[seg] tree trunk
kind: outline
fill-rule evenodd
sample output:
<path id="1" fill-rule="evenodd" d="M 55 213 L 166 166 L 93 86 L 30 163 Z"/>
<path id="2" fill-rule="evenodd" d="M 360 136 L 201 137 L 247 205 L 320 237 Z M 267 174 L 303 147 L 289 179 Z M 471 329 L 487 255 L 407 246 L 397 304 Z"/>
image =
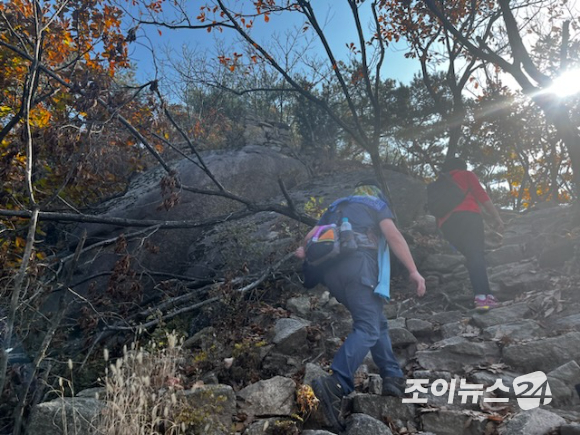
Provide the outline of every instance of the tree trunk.
<path id="1" fill-rule="evenodd" d="M 553 123 L 557 130 L 560 137 L 566 146 L 570 157 L 573 174 L 574 192 L 577 200 L 579 196 L 580 180 L 580 138 L 574 126 L 568 117 L 564 118 L 557 115 Z"/>
<path id="2" fill-rule="evenodd" d="M 445 159 L 445 163 L 456 156 L 460 137 L 461 137 L 461 125 L 457 125 L 449 128 L 449 136 L 448 147 Z"/>
<path id="3" fill-rule="evenodd" d="M 551 143 L 551 151 L 550 174 L 550 189 L 549 193 L 551 200 L 554 204 L 559 204 L 559 185 L 558 178 L 560 167 L 561 161 L 558 155 L 557 143 Z"/>
<path id="4" fill-rule="evenodd" d="M 575 225 L 580 225 L 580 203 L 579 199 L 580 181 L 580 137 L 577 129 L 570 119 L 568 110 L 562 103 L 555 105 L 548 105 L 543 109 L 549 122 L 553 124 L 556 129 L 559 136 L 565 145 L 570 158 L 572 170 L 573 193 L 574 197 L 573 204 L 574 210 L 571 221 Z"/>
<path id="5" fill-rule="evenodd" d="M 451 114 L 451 119 L 447 120 L 449 135 L 448 147 L 445 159 L 446 162 L 455 157 L 457 153 L 459 143 L 462 133 L 462 128 L 465 118 L 465 110 L 460 89 L 455 86 L 451 86 L 453 94 L 453 106 Z"/>
<path id="6" fill-rule="evenodd" d="M 549 97 L 543 98 L 535 98 L 536 103 L 541 107 L 547 119 L 555 128 L 559 137 L 565 145 L 571 161 L 571 165 L 573 173 L 573 190 L 576 202 L 580 196 L 579 194 L 580 184 L 580 136 L 577 129 L 572 122 L 570 118 L 568 109 L 562 102 L 555 103 L 549 99 Z"/>

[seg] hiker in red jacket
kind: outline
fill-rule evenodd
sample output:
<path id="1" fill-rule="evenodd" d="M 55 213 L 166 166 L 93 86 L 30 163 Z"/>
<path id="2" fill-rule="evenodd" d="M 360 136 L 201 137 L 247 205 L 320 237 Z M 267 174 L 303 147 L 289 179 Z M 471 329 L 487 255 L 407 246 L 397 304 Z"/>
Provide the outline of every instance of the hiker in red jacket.
<path id="1" fill-rule="evenodd" d="M 503 232 L 504 224 L 496 208 L 474 173 L 467 170 L 466 162 L 459 158 L 453 158 L 443 165 L 442 171 L 450 174 L 453 179 L 466 194 L 464 200 L 448 214 L 437 221 L 438 226 L 446 239 L 466 258 L 466 265 L 475 296 L 474 303 L 477 311 L 485 311 L 497 306 L 497 300 L 490 291 L 484 252 L 484 227 L 480 206 L 484 208 L 493 220 L 492 224 L 499 233 Z"/>

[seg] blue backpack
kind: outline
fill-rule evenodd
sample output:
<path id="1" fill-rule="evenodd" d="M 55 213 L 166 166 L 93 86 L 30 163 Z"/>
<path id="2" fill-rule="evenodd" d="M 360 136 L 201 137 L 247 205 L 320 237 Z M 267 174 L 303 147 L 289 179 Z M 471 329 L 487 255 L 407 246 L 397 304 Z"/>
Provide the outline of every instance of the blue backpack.
<path id="1" fill-rule="evenodd" d="M 385 206 L 383 201 L 367 197 L 353 196 L 339 199 L 329 206 L 328 212 L 333 213 L 331 220 L 337 222 L 326 225 L 321 225 L 318 230 L 308 242 L 305 248 L 306 258 L 303 264 L 304 287 L 308 289 L 312 288 L 321 282 L 324 271 L 326 267 L 332 264 L 339 258 L 346 253 L 344 248 L 341 248 L 340 225 L 339 223 L 342 219 L 341 205 L 345 205 L 349 202 L 354 202 L 361 203 L 378 210 Z M 358 233 L 353 231 L 355 244 L 357 247 L 373 248 L 377 247 L 376 242 L 371 241 L 367 234 Z M 352 252 L 353 248 L 349 248 L 347 252 Z"/>

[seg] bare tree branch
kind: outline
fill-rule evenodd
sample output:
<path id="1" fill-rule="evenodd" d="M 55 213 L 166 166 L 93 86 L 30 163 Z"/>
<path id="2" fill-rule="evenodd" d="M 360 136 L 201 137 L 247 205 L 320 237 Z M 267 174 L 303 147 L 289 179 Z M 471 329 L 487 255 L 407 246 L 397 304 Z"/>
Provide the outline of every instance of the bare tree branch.
<path id="1" fill-rule="evenodd" d="M 141 324 L 133 326 L 127 326 L 113 325 L 108 327 L 107 330 L 118 331 L 125 331 L 145 330 L 157 325 L 159 322 L 168 320 L 182 314 L 193 311 L 209 304 L 219 301 L 221 298 L 216 296 L 190 306 L 188 306 L 175 310 L 164 315 L 157 319 Z M 267 270 L 257 279 L 253 282 L 237 290 L 238 291 L 243 293 L 254 289 L 264 282 L 268 276 L 277 270 L 285 262 L 294 257 L 294 253 L 292 252 L 287 254 L 275 264 L 267 268 Z M 185 298 L 179 301 L 188 300 Z"/>
<path id="2" fill-rule="evenodd" d="M 278 71 L 291 86 L 305 98 L 324 110 L 331 118 L 335 122 L 360 143 L 366 143 L 363 136 L 362 137 L 349 125 L 342 119 L 323 101 L 315 97 L 312 93 L 307 91 L 294 80 L 275 60 L 268 52 L 244 31 L 224 5 L 222 1 L 218 0 L 218 4 L 234 25 L 237 32 L 253 47 Z"/>
<path id="3" fill-rule="evenodd" d="M 294 203 L 287 190 L 282 178 L 278 177 L 278 183 L 281 190 L 283 194 L 287 201 L 289 209 L 295 212 L 296 212 L 296 208 Z"/>
<path id="4" fill-rule="evenodd" d="M 568 58 L 568 52 L 569 46 L 568 48 L 570 37 L 570 20 L 566 20 L 563 25 L 562 34 L 562 39 L 560 51 L 560 68 L 563 70 L 567 69 L 569 61 Z"/>
<path id="5" fill-rule="evenodd" d="M 26 401 L 27 396 L 35 376 L 39 369 L 41 362 L 45 359 L 47 351 L 67 311 L 69 301 L 68 292 L 64 292 L 60 297 L 57 313 L 51 318 L 50 326 L 45 334 L 42 342 L 36 353 L 32 366 L 33 372 L 25 384 L 23 390 L 23 397 L 16 408 L 15 411 L 14 435 L 20 434 Z M 86 233 L 85 231 L 77 247 L 73 261 L 64 282 L 62 287 L 66 287 L 70 281 L 79 258 L 86 239 Z"/>
<path id="6" fill-rule="evenodd" d="M 33 141 L 30 114 L 32 102 L 35 96 L 41 59 L 43 32 L 41 25 L 41 7 L 37 0 L 32 5 L 34 12 L 34 43 L 34 54 L 25 86 L 26 92 L 23 99 L 25 103 L 23 117 L 25 121 L 26 143 L 26 157 L 25 180 L 31 209 L 26 244 L 23 252 L 20 267 L 15 276 L 12 288 L 12 292 L 6 325 L 6 331 L 4 343 L 0 348 L 0 395 L 3 391 L 6 380 L 6 372 L 8 361 L 8 352 L 14 330 L 20 298 L 24 289 L 24 283 L 33 253 L 39 213 L 39 208 L 35 201 L 32 182 L 33 148 Z"/>
<path id="7" fill-rule="evenodd" d="M 139 19 L 138 22 L 139 24 L 148 25 L 152 25 L 173 30 L 188 29 L 200 29 L 204 30 L 218 28 L 222 27 L 227 28 L 235 28 L 226 21 L 224 21 L 213 23 L 201 24 L 195 25 L 190 23 L 178 24 L 173 24 L 152 20 L 147 20 Z"/>
<path id="8" fill-rule="evenodd" d="M 423 0 L 429 9 L 441 22 L 445 28 L 473 54 L 484 60 L 497 65 L 516 79 L 524 91 L 530 92 L 534 90 L 533 86 L 525 75 L 517 65 L 511 64 L 503 58 L 495 53 L 486 46 L 483 40 L 479 39 L 481 47 L 475 45 L 453 25 L 441 10 L 438 5 L 435 4 L 435 0 Z"/>
<path id="9" fill-rule="evenodd" d="M 512 55 L 514 59 L 514 63 L 521 64 L 526 72 L 538 83 L 543 87 L 549 86 L 551 82 L 550 78 L 540 72 L 530 57 L 528 51 L 525 47 L 519 32 L 519 28 L 511 9 L 510 4 L 510 0 L 498 0 L 502 13 L 510 45 L 512 49 Z"/>
<path id="10" fill-rule="evenodd" d="M 221 192 L 226 190 L 223 186 L 214 176 L 205 163 L 203 158 L 199 153 L 187 134 L 184 131 L 178 124 L 173 117 L 167 108 L 166 104 L 157 87 L 155 87 L 155 91 L 162 104 L 163 109 L 165 114 L 172 124 L 183 138 L 188 144 L 190 148 L 197 158 L 199 163 L 198 167 L 208 176 Z"/>
<path id="11" fill-rule="evenodd" d="M 323 45 L 326 54 L 331 63 L 332 68 L 342 90 L 344 96 L 350 109 L 351 116 L 352 116 L 357 133 L 352 137 L 356 138 L 360 145 L 367 150 L 370 150 L 366 134 L 358 118 L 358 112 L 353 102 L 349 91 L 342 74 L 341 70 L 332 50 L 331 49 L 325 34 L 320 26 L 312 8 L 310 4 L 307 0 L 297 0 L 302 9 L 303 12 L 308 19 Z M 368 75 L 368 70 L 363 73 Z"/>
<path id="12" fill-rule="evenodd" d="M 185 220 L 172 221 L 158 220 L 146 220 L 130 219 L 81 214 L 74 214 L 50 212 L 38 212 L 38 219 L 42 221 L 51 221 L 106 224 L 121 227 L 157 227 L 160 229 L 171 229 L 200 228 L 218 224 L 219 223 L 241 219 L 256 213 L 256 212 L 271 211 L 278 213 L 307 224 L 315 224 L 316 220 L 305 214 L 293 211 L 288 207 L 277 204 L 255 204 L 248 202 L 248 209 L 199 221 Z M 0 216 L 12 217 L 31 218 L 33 212 L 29 211 L 5 210 L 0 209 Z M 234 195 L 224 195 L 219 192 L 183 187 L 190 192 L 227 197 L 232 199 L 237 197 Z"/>
<path id="13" fill-rule="evenodd" d="M 252 215 L 251 211 L 247 210 L 224 215 L 203 221 L 193 221 L 189 220 L 173 221 L 146 220 L 130 219 L 81 214 L 82 215 L 51 212 L 37 212 L 38 220 L 45 221 L 75 222 L 84 223 L 94 223 L 107 224 L 122 227 L 157 227 L 161 229 L 178 229 L 203 227 L 231 220 L 240 219 Z M 0 210 L 0 216 L 12 217 L 31 218 L 34 213 L 30 211 Z"/>
<path id="14" fill-rule="evenodd" d="M 380 24 L 378 15 L 377 10 L 377 5 L 375 1 L 371 6 L 373 14 L 373 18 L 375 27 L 375 32 L 377 36 L 378 45 L 379 49 L 379 57 L 376 65 L 375 72 L 375 78 L 374 91 L 377 96 L 379 92 L 381 81 L 381 70 L 385 59 L 386 53 L 386 49 L 385 44 L 383 40 L 380 36 Z M 375 125 L 375 135 L 380 135 L 380 125 Z M 378 136 L 374 136 L 374 141 L 378 142 L 379 138 Z M 381 109 L 379 104 L 378 110 L 379 108 L 378 116 L 381 117 L 380 111 Z"/>
<path id="15" fill-rule="evenodd" d="M 366 92 L 373 107 L 375 114 L 375 133 L 376 135 L 377 128 L 380 123 L 380 106 L 377 97 L 374 92 L 370 81 L 367 48 L 366 49 L 367 44 L 362 27 L 358 10 L 358 2 L 355 0 L 348 0 L 349 5 L 354 18 L 360 45 L 363 74 L 363 78 L 366 88 Z"/>

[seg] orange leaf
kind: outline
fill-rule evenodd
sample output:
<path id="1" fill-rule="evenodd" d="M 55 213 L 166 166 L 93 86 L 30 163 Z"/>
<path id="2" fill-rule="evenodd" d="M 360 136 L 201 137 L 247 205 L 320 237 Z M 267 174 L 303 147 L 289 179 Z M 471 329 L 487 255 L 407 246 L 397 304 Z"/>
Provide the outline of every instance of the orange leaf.
<path id="1" fill-rule="evenodd" d="M 269 22 L 270 19 L 268 15 L 266 15 L 268 14 L 264 15 L 264 18 L 265 22 Z"/>

